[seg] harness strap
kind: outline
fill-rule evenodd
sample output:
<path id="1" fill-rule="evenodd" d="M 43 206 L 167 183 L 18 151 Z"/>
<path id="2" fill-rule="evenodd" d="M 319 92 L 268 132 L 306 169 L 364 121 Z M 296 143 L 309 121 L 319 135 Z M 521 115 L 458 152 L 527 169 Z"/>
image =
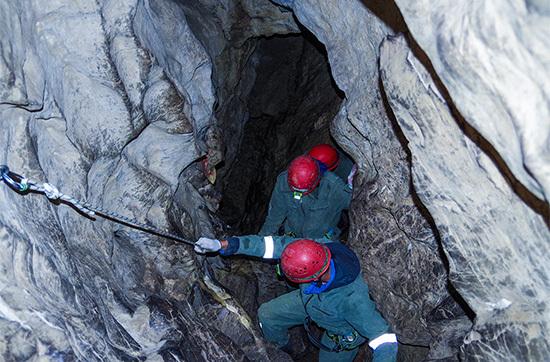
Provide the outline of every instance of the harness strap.
<path id="1" fill-rule="evenodd" d="M 306 330 L 308 338 L 313 345 L 318 348 L 328 352 L 338 352 L 342 350 L 340 347 L 341 347 L 338 343 L 333 347 L 332 348 L 325 345 L 320 339 L 316 337 L 310 327 L 311 323 L 311 319 L 308 315 L 304 320 L 304 329 Z"/>
<path id="2" fill-rule="evenodd" d="M 307 311 L 307 307 L 314 295 L 312 294 L 308 299 L 304 305 L 304 308 L 307 314 L 303 324 L 304 328 L 306 331 L 308 338 L 313 345 L 318 348 L 328 352 L 338 352 L 355 349 L 359 346 L 354 344 L 357 340 L 358 336 L 357 332 L 353 331 L 352 335 L 353 339 L 349 340 L 347 336 L 342 336 L 338 335 L 330 334 L 326 332 L 329 338 L 335 343 L 334 347 L 330 347 L 326 345 L 317 337 L 316 337 L 311 328 L 311 324 L 312 320 Z"/>

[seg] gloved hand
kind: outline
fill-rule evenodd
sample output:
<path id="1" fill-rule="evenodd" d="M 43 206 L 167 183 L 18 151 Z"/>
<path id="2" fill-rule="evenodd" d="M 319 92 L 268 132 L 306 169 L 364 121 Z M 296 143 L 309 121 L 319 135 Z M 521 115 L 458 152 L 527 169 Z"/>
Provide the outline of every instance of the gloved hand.
<path id="1" fill-rule="evenodd" d="M 201 237 L 195 244 L 194 249 L 196 252 L 202 254 L 210 252 L 218 252 L 221 248 L 221 242 L 218 240 L 205 237 Z"/>

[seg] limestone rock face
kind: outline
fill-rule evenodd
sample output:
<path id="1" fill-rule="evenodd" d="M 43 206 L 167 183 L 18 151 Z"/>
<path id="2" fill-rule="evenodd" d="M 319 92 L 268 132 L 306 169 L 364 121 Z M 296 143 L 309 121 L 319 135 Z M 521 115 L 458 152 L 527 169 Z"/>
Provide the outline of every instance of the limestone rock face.
<path id="1" fill-rule="evenodd" d="M 121 215 L 169 231 L 178 230 L 192 240 L 195 234 L 213 233 L 208 201 L 200 189 L 208 183 L 196 161 L 209 152 L 212 131 L 214 98 L 210 57 L 187 25 L 182 8 L 170 1 L 127 0 L 123 1 L 25 1 L 0 3 L 1 32 L 0 99 L 1 142 L 0 163 L 37 182 L 49 182 L 65 193 Z M 0 354 L 4 360 L 58 359 L 69 360 L 201 360 L 270 359 L 256 327 L 239 305 L 207 277 L 191 247 L 142 233 L 99 219 L 90 221 L 65 204 L 54 205 L 38 194 L 19 195 L 1 184 L 1 206 L 8 211 L 0 216 L 0 240 L 2 247 L 0 291 Z M 269 352 L 273 358 L 285 359 L 284 354 Z M 184 191 L 190 198 L 176 197 Z"/>
<path id="2" fill-rule="evenodd" d="M 219 171 L 222 178 L 230 170 L 236 158 L 243 135 L 243 131 L 247 118 L 247 105 L 245 100 L 251 90 L 256 78 L 255 68 L 257 64 L 251 59 L 254 52 L 261 42 L 261 38 L 269 37 L 278 34 L 286 34 L 299 32 L 298 26 L 294 20 L 291 11 L 277 7 L 268 0 L 221 0 L 178 0 L 185 12 L 188 24 L 208 53 L 211 61 L 212 75 L 210 81 L 216 90 L 217 105 L 213 115 L 223 130 L 222 140 L 225 146 L 223 160 L 225 166 Z"/>
<path id="3" fill-rule="evenodd" d="M 0 163 L 36 182 L 49 182 L 64 193 L 119 215 L 193 240 L 200 235 L 222 237 L 235 232 L 224 223 L 221 203 L 235 202 L 234 211 L 254 213 L 241 226 L 253 229 L 265 207 L 268 187 L 287 160 L 332 137 L 359 165 L 350 212 L 351 227 L 346 241 L 359 255 L 374 301 L 402 342 L 399 353 L 405 360 L 550 360 L 548 307 L 550 270 L 548 195 L 550 191 L 548 61 L 550 8 L 542 1 L 456 2 L 349 0 L 25 0 L 0 2 Z M 264 341 L 255 321 L 256 305 L 286 290 L 284 284 L 275 282 L 271 265 L 195 255 L 191 246 L 154 236 L 99 218 L 89 219 L 64 203 L 51 202 L 37 192 L 19 194 L 0 181 L 0 331 L 0 360 L 162 361 L 289 360 L 289 356 Z M 417 58 L 420 46 L 435 69 L 427 71 Z M 298 329 L 293 331 L 293 345 L 308 351 Z M 409 44 L 394 34 L 395 30 L 408 31 Z M 255 197 L 238 198 L 243 189 Z"/>
<path id="4" fill-rule="evenodd" d="M 476 144 L 465 135 L 453 117 L 446 102 L 439 93 L 429 74 L 407 46 L 403 37 L 386 40 L 381 47 L 380 65 L 383 84 L 392 108 L 411 150 L 414 185 L 419 197 L 433 216 L 450 263 L 450 280 L 476 314 L 475 324 L 461 348 L 464 359 L 499 360 L 504 356 L 510 360 L 542 360 L 550 355 L 548 340 L 549 315 L 547 303 L 550 289 L 548 280 L 550 255 L 548 245 L 550 234 L 544 220 L 519 198 L 492 161 Z M 508 341 L 513 340 L 517 342 L 509 346 Z"/>
<path id="5" fill-rule="evenodd" d="M 426 53 L 461 114 L 495 149 L 517 179 L 533 194 L 548 201 L 550 190 L 550 113 L 548 80 L 550 79 L 549 55 L 547 50 L 550 45 L 550 13 L 548 5 L 538 1 L 524 1 L 508 0 L 497 2 L 464 1 L 459 4 L 449 1 L 434 3 L 426 0 L 418 1 L 396 0 L 406 22 L 415 39 Z"/>

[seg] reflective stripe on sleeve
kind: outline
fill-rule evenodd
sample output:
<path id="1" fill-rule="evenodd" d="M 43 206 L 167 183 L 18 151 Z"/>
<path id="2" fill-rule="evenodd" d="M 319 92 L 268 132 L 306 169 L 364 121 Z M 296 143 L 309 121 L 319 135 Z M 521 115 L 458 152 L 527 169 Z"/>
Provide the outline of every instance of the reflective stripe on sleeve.
<path id="1" fill-rule="evenodd" d="M 265 251 L 263 257 L 265 259 L 271 259 L 273 258 L 274 250 L 274 241 L 272 236 L 265 236 L 264 239 L 265 247 Z"/>
<path id="2" fill-rule="evenodd" d="M 376 338 L 369 342 L 369 346 L 374 350 L 381 345 L 385 343 L 397 343 L 397 339 L 395 334 L 391 333 L 387 333 L 380 336 Z"/>

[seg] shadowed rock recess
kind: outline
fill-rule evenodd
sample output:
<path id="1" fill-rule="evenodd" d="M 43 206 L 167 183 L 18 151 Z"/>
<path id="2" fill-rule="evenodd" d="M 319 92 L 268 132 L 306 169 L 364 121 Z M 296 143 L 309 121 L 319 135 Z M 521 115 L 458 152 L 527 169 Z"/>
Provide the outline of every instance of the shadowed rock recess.
<path id="1" fill-rule="evenodd" d="M 0 163 L 36 182 L 49 182 L 68 195 L 188 239 L 256 232 L 262 223 L 275 178 L 291 159 L 320 141 L 336 143 L 358 163 L 346 243 L 358 253 L 373 299 L 400 339 L 400 360 L 550 361 L 550 211 L 550 67 L 550 7 L 542 1 L 314 0 L 20 0 L 0 2 Z M 271 266 L 244 259 L 197 256 L 189 245 L 151 235 L 99 218 L 91 220 L 64 203 L 53 203 L 38 193 L 19 194 L 0 183 L 0 360 L 113 361 L 287 361 L 293 358 L 263 340 L 254 315 L 259 304 L 285 291 L 285 285 L 275 280 Z M 294 330 L 303 352 L 311 352 Z"/>

